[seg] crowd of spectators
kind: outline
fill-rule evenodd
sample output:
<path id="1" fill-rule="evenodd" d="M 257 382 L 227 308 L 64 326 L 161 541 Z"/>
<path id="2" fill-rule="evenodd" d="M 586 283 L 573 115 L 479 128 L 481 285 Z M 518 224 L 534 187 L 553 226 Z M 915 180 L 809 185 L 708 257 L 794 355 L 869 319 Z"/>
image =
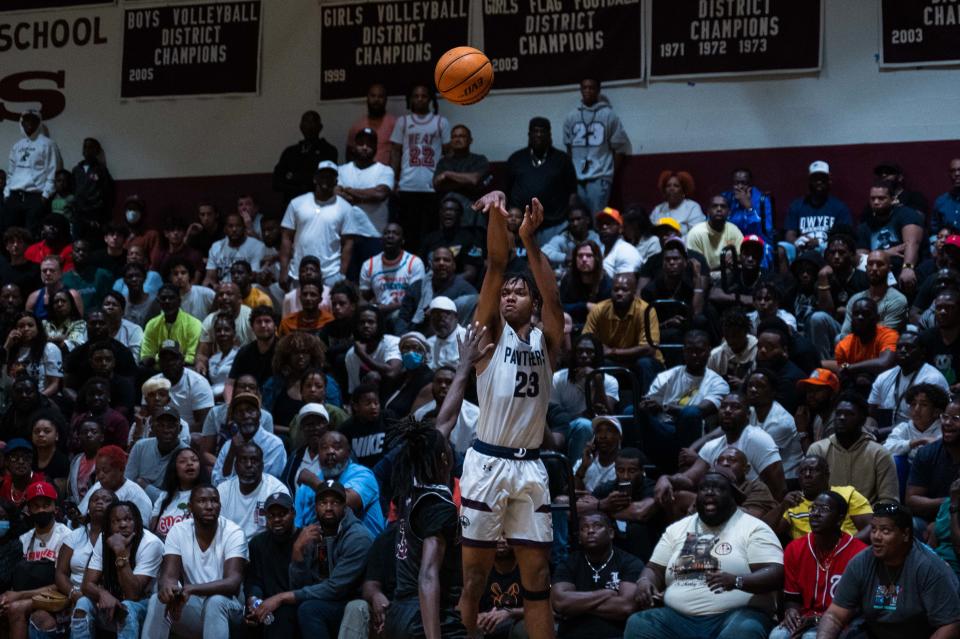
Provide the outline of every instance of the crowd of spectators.
<path id="1" fill-rule="evenodd" d="M 960 637 L 960 387 L 960 159 L 951 160 L 944 192 L 932 201 L 909 188 L 896 161 L 880 163 L 859 215 L 831 193 L 831 167 L 823 160 L 806 166 L 808 193 L 780 212 L 747 167 L 732 167 L 729 191 L 700 194 L 690 173 L 668 169 L 657 177 L 663 201 L 611 208 L 612 184 L 632 146 L 598 80 L 586 79 L 556 141 L 548 118 L 530 119 L 528 144 L 508 157 L 497 180 L 467 127 L 441 116 L 431 86 L 413 86 L 401 116 L 387 113 L 385 87 L 374 84 L 339 156 L 315 111 L 302 114 L 299 142 L 283 150 L 272 174 L 281 208 L 264 207 L 253 193 L 239 193 L 229 207 L 197 201 L 193 215 L 148 224 L 148 203 L 136 195 L 119 204 L 99 141 L 85 138 L 80 161 L 69 171 L 36 112 L 24 112 L 7 171 L 0 171 L 0 441 L 0 616 L 10 638 L 115 635 L 123 639 L 169 637 L 467 637 L 457 603 L 462 588 L 458 478 L 463 457 L 476 438 L 479 327 L 472 324 L 487 260 L 486 218 L 471 204 L 496 186 L 506 194 L 511 272 L 528 269 L 519 227 L 533 197 L 544 207 L 537 239 L 557 278 L 566 324 L 560 363 L 549 383 L 551 399 L 544 431 L 555 530 L 550 566 L 555 629 L 524 624 L 524 589 L 513 547 L 500 540 L 475 625 L 483 637 L 825 639 L 840 637 Z"/>

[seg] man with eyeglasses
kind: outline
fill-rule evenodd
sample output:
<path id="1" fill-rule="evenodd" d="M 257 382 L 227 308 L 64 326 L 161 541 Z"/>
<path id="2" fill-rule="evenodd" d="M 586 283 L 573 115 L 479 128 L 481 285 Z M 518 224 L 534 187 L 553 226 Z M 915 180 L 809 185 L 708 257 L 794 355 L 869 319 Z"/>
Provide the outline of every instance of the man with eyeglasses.
<path id="1" fill-rule="evenodd" d="M 960 470 L 960 399 L 952 399 L 940 416 L 942 438 L 919 449 L 912 464 L 905 494 L 905 503 L 913 511 L 916 524 L 924 525 L 935 518 L 938 510 L 943 502 L 950 495 L 950 486 Z"/>
<path id="2" fill-rule="evenodd" d="M 957 580 L 949 566 L 913 536 L 911 512 L 899 503 L 886 501 L 874 505 L 870 551 L 861 552 L 848 563 L 833 593 L 833 601 L 819 623 L 817 639 L 837 639 L 846 630 L 846 637 L 870 637 L 880 639 L 908 638 L 913 639 L 934 638 L 939 639 L 954 638 L 960 635 L 960 601 L 957 590 Z"/>
<path id="3" fill-rule="evenodd" d="M 785 606 L 783 622 L 771 632 L 769 639 L 815 639 L 820 618 L 832 602 L 833 587 L 844 571 L 848 562 L 861 551 L 867 547 L 865 543 L 842 530 L 842 523 L 847 519 L 848 503 L 843 496 L 828 489 L 817 495 L 809 509 L 809 523 L 811 532 L 791 542 L 784 551 L 784 584 Z"/>

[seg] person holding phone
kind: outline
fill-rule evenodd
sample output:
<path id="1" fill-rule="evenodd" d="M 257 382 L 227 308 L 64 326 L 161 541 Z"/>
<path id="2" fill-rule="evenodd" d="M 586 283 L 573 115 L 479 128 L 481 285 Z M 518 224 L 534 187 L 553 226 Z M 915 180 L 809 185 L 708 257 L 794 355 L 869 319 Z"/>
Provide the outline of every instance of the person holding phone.
<path id="1" fill-rule="evenodd" d="M 595 417 L 592 421 L 593 437 L 584 449 L 583 456 L 575 464 L 573 469 L 577 490 L 594 491 L 601 483 L 615 479 L 615 472 L 614 463 L 620 450 L 620 446 L 622 439 L 622 425 L 616 417 L 605 415 Z"/>

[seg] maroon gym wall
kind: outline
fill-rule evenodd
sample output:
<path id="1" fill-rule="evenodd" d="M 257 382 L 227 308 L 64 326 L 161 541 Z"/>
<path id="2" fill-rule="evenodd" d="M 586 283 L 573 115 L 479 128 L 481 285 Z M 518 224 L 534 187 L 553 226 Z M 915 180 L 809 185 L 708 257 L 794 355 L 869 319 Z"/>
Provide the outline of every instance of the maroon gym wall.
<path id="1" fill-rule="evenodd" d="M 882 161 L 897 161 L 904 169 L 909 188 L 922 192 L 930 202 L 949 188 L 947 165 L 952 158 L 960 156 L 960 141 L 920 142 L 733 150 L 693 153 L 633 155 L 625 162 L 623 174 L 615 185 L 614 206 L 638 202 L 650 209 L 662 200 L 656 188 L 657 175 L 664 169 L 684 170 L 693 174 L 697 187 L 694 198 L 703 205 L 713 195 L 729 188 L 731 172 L 735 167 L 746 166 L 753 170 L 756 186 L 774 194 L 778 225 L 782 224 L 791 201 L 806 192 L 806 168 L 813 160 L 826 160 L 830 165 L 833 178 L 833 192 L 850 206 L 856 219 L 866 202 L 874 165 Z M 225 210 L 234 207 L 237 195 L 250 191 L 260 198 L 264 211 L 279 209 L 280 199 L 271 189 L 271 174 L 258 174 L 119 181 L 116 217 L 120 220 L 122 200 L 133 193 L 147 200 L 149 222 L 159 225 L 169 216 L 174 214 L 193 219 L 196 202 L 209 198 Z M 494 166 L 495 173 L 502 171 L 502 163 Z"/>

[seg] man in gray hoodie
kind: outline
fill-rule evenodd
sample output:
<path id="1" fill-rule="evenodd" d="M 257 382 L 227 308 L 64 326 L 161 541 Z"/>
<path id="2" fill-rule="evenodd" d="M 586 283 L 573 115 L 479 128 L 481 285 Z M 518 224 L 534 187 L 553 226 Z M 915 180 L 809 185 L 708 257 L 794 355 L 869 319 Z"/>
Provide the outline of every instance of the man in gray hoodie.
<path id="1" fill-rule="evenodd" d="M 62 167 L 59 150 L 54 142 L 43 133 L 40 110 L 30 109 L 21 114 L 20 124 L 23 137 L 14 144 L 9 153 L 7 180 L 3 192 L 3 218 L 0 222 L 1 230 L 13 226 L 27 227 L 35 239 L 39 236 L 40 221 L 53 194 L 55 173 Z"/>
<path id="2" fill-rule="evenodd" d="M 615 173 L 621 167 L 624 156 L 631 151 L 630 141 L 620 119 L 605 96 L 600 94 L 600 79 L 585 78 L 580 82 L 581 103 L 567 115 L 563 125 L 564 143 L 576 171 L 578 197 L 595 213 L 607 206 Z"/>
<path id="3" fill-rule="evenodd" d="M 359 587 L 364 575 L 366 560 L 372 544 L 372 537 L 346 504 L 346 489 L 336 480 L 325 480 L 316 491 L 315 509 L 319 523 L 307 525 L 299 534 L 293 546 L 289 575 L 291 592 L 284 593 L 280 603 L 295 603 L 301 636 L 313 639 L 326 639 L 337 636 L 346 605 L 350 600 L 358 597 Z"/>

